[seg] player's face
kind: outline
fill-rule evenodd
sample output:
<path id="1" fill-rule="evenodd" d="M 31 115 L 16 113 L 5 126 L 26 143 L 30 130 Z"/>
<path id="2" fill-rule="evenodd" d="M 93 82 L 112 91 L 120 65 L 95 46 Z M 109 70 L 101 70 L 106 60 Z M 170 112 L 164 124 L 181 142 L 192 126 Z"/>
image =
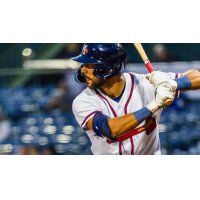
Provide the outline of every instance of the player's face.
<path id="1" fill-rule="evenodd" d="M 89 88 L 94 90 L 98 88 L 101 88 L 105 82 L 105 80 L 98 79 L 98 78 L 93 75 L 93 72 L 95 68 L 98 65 L 94 64 L 84 64 L 84 65 L 81 71 L 84 75 L 87 82 Z"/>

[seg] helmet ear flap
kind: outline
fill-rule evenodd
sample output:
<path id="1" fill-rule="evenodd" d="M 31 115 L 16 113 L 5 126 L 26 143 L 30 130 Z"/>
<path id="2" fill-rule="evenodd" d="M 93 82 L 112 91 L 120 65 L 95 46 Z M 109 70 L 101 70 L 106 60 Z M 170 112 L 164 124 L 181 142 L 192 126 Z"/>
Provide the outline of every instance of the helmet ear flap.
<path id="1" fill-rule="evenodd" d="M 83 68 L 84 64 L 82 64 L 79 69 L 75 75 L 75 79 L 77 83 L 82 84 L 86 83 L 86 80 L 84 76 L 81 72 L 82 68 Z"/>

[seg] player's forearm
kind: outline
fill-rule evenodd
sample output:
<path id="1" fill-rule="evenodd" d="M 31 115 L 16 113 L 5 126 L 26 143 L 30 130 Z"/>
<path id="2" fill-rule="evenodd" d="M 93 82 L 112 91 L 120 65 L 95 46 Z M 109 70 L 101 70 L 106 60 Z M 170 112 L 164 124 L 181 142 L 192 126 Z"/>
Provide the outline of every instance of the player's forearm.
<path id="1" fill-rule="evenodd" d="M 177 79 L 172 80 L 168 80 L 169 85 L 174 89 L 172 90 L 177 90 L 183 92 L 192 90 L 196 90 L 200 89 L 200 72 L 196 70 L 192 69 L 194 70 L 187 71 L 186 73 L 181 74 L 181 77 Z"/>
<path id="2" fill-rule="evenodd" d="M 121 117 L 113 118 L 108 120 L 108 124 L 110 128 L 111 132 L 111 136 L 114 138 L 117 138 L 126 134 L 134 130 L 140 124 L 150 116 L 152 115 L 152 112 L 146 107 L 142 109 L 141 109 L 136 112 L 126 115 L 125 115 Z"/>
<path id="3" fill-rule="evenodd" d="M 127 114 L 129 115 L 125 115 L 121 117 L 113 118 L 108 120 L 108 124 L 110 128 L 111 132 L 111 136 L 114 138 L 117 138 L 126 134 L 130 132 L 138 126 L 139 124 L 134 115 L 132 114 Z"/>
<path id="4" fill-rule="evenodd" d="M 198 70 L 192 69 L 194 70 L 191 70 L 181 75 L 181 77 L 185 75 L 188 77 L 191 83 L 191 88 L 189 89 L 184 89 L 180 91 L 184 92 L 182 91 L 192 90 L 196 90 L 200 89 L 200 72 Z"/>

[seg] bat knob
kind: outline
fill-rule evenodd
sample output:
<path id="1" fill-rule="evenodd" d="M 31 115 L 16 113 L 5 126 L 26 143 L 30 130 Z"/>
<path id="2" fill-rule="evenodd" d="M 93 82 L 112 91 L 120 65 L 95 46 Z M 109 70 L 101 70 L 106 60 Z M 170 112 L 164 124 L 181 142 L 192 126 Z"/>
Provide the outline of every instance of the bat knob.
<path id="1" fill-rule="evenodd" d="M 171 99 L 169 99 L 165 101 L 165 106 L 170 106 L 173 102 L 173 100 Z"/>

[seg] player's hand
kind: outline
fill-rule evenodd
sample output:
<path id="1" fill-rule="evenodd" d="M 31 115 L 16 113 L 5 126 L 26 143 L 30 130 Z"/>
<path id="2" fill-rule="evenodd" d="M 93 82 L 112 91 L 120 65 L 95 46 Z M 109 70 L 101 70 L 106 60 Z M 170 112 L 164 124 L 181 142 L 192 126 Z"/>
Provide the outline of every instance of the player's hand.
<path id="1" fill-rule="evenodd" d="M 147 108 L 153 113 L 156 113 L 157 111 L 165 106 L 165 101 L 169 99 L 175 100 L 174 99 L 174 92 L 171 91 L 167 85 L 167 83 L 163 83 L 163 84 L 157 87 L 156 90 L 156 96 L 155 100 L 154 100 L 148 104 Z"/>
<path id="2" fill-rule="evenodd" d="M 173 92 L 168 88 L 168 84 L 167 83 L 163 83 L 163 84 L 157 87 L 156 90 L 156 102 L 159 108 L 163 108 L 165 105 L 166 100 L 170 99 L 174 100 L 174 92 Z"/>
<path id="3" fill-rule="evenodd" d="M 150 84 L 151 84 L 156 88 L 161 85 L 161 84 L 166 83 L 165 87 L 168 87 L 171 91 L 175 91 L 177 87 L 175 88 L 173 83 L 170 81 L 174 81 L 169 79 L 168 79 L 165 73 L 160 71 L 157 71 L 153 72 L 151 74 L 147 74 L 145 77 L 148 81 L 149 79 Z"/>
<path id="4" fill-rule="evenodd" d="M 162 84 L 158 86 L 160 87 L 164 87 L 170 89 L 171 94 L 173 95 L 173 100 L 175 98 L 176 94 L 176 89 L 174 90 L 173 86 L 169 83 L 162 83 Z M 170 79 L 169 81 L 171 81 Z M 172 79 L 172 81 L 173 81 L 173 80 Z"/>
<path id="5" fill-rule="evenodd" d="M 168 80 L 168 84 L 172 87 L 172 91 L 175 93 L 176 93 L 177 87 L 178 86 L 176 81 L 169 79 Z"/>

